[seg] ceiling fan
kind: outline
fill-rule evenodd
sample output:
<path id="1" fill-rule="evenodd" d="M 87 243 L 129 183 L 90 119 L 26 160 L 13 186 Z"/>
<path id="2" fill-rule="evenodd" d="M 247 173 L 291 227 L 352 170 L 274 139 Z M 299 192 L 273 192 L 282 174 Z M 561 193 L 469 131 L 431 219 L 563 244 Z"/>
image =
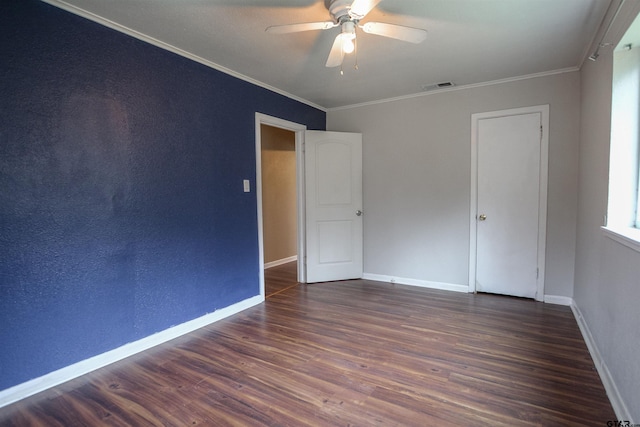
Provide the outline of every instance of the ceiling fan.
<path id="1" fill-rule="evenodd" d="M 342 64 L 345 54 L 351 53 L 355 50 L 356 28 L 361 28 L 365 33 L 378 35 L 418 44 L 426 38 L 426 30 L 386 23 L 374 22 L 368 22 L 363 25 L 358 23 L 383 0 L 325 0 L 325 4 L 333 21 L 314 22 L 271 26 L 267 28 L 266 32 L 274 34 L 283 34 L 314 30 L 326 30 L 341 26 L 341 33 L 336 36 L 326 63 L 326 67 L 336 67 Z"/>

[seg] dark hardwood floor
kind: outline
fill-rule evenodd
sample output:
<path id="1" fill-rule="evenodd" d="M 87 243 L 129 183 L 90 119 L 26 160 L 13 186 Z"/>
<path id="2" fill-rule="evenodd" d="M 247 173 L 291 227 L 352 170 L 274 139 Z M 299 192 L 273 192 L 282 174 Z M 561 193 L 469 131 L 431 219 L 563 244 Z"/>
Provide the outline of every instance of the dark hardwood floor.
<path id="1" fill-rule="evenodd" d="M 349 425 L 442 426 L 603 426 L 615 417 L 571 311 L 566 307 L 492 295 L 454 293 L 362 280 L 305 285 L 295 283 L 295 274 L 289 285 L 272 292 L 266 302 L 224 320 L 4 408 L 0 408 L 0 425 L 9 426 L 242 425 L 297 426 Z"/>
<path id="2" fill-rule="evenodd" d="M 297 280 L 297 261 L 292 262 L 269 268 L 264 271 L 265 277 L 265 297 L 267 298 L 298 285 Z"/>

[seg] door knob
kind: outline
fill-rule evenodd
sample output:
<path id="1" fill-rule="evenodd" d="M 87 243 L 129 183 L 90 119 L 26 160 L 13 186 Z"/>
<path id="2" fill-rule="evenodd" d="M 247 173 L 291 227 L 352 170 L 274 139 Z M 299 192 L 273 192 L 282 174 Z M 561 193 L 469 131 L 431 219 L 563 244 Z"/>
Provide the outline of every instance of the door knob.
<path id="1" fill-rule="evenodd" d="M 480 220 L 478 221 L 485 221 L 487 217 L 486 214 L 483 214 L 479 215 L 478 219 Z"/>
<path id="2" fill-rule="evenodd" d="M 356 213 L 357 216 L 360 216 L 364 213 L 360 210 L 357 210 Z"/>

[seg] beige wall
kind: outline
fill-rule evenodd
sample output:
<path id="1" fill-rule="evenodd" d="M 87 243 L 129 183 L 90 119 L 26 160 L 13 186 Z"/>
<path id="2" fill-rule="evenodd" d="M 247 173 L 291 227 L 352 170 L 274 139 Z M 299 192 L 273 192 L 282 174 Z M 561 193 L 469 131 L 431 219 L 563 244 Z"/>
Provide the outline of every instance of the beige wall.
<path id="1" fill-rule="evenodd" d="M 580 73 L 576 71 L 536 78 L 440 93 L 379 104 L 329 111 L 327 117 L 327 130 L 361 132 L 363 136 L 363 160 L 365 273 L 464 286 L 468 286 L 471 138 L 471 114 L 476 113 L 546 104 L 550 104 L 548 216 L 545 295 L 571 297 L 573 293 L 575 250 L 580 93 Z"/>
<path id="2" fill-rule="evenodd" d="M 264 264 L 297 255 L 297 225 L 295 136 L 293 132 L 278 128 L 261 125 L 262 169 L 262 195 L 264 250 Z"/>

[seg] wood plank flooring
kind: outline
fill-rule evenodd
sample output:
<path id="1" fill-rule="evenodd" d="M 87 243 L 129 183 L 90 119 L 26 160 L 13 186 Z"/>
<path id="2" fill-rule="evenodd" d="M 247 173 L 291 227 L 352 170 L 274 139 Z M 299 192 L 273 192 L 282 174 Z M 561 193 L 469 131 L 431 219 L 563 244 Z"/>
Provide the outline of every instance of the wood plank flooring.
<path id="1" fill-rule="evenodd" d="M 265 297 L 268 298 L 285 290 L 298 285 L 297 280 L 297 261 L 288 263 L 264 270 L 265 278 Z"/>
<path id="2" fill-rule="evenodd" d="M 225 425 L 312 426 L 375 426 L 602 426 L 615 417 L 571 311 L 566 307 L 492 295 L 454 293 L 362 280 L 305 285 L 295 283 L 295 277 L 288 287 L 273 292 L 265 303 L 197 331 L 1 409 L 1 426 L 148 426 Z"/>

